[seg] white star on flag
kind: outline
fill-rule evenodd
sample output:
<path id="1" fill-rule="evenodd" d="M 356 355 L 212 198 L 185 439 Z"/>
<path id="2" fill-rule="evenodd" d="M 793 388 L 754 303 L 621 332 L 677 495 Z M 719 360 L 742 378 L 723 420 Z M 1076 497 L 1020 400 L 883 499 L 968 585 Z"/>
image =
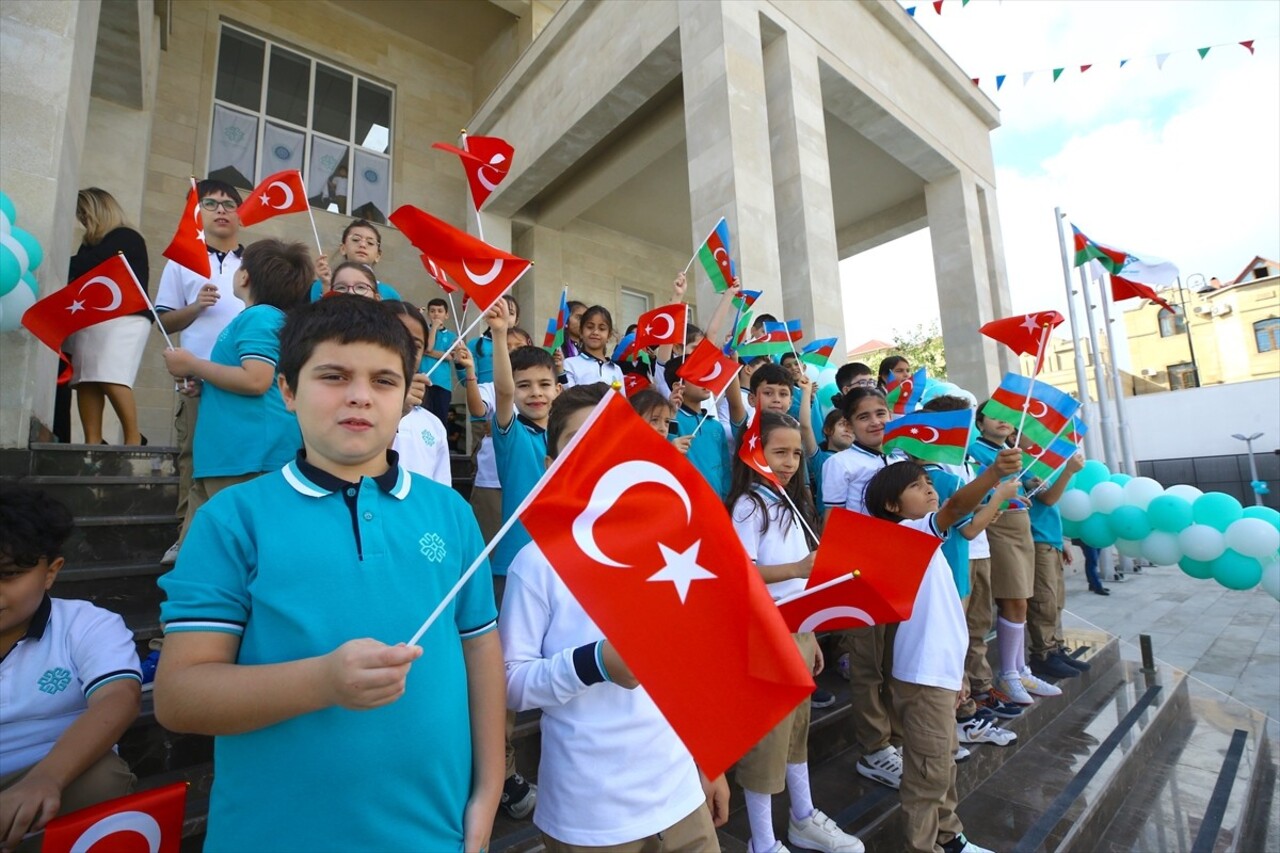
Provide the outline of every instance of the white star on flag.
<path id="1" fill-rule="evenodd" d="M 197 232 L 197 239 L 203 243 L 207 243 L 205 236 L 205 233 L 202 229 Z"/>
<path id="2" fill-rule="evenodd" d="M 1032 315 L 1026 315 L 1024 322 L 1021 326 L 1032 332 L 1037 331 L 1037 327 L 1036 318 Z"/>
<path id="3" fill-rule="evenodd" d="M 79 311 L 84 310 L 83 302 L 77 300 L 72 302 L 68 307 L 67 310 L 73 314 Z"/>
<path id="4" fill-rule="evenodd" d="M 913 427 L 910 431 L 913 436 L 919 434 L 919 428 L 915 427 Z"/>
<path id="5" fill-rule="evenodd" d="M 750 449 L 754 450 L 756 446 L 757 440 L 757 436 L 753 434 L 748 440 L 748 445 Z"/>
<path id="6" fill-rule="evenodd" d="M 659 548 L 665 562 L 665 566 L 646 580 L 651 581 L 664 581 L 673 583 L 683 605 L 690 586 L 693 581 L 705 579 L 715 579 L 716 575 L 697 564 L 697 551 L 700 544 L 700 539 L 684 552 L 678 552 L 660 543 Z"/>

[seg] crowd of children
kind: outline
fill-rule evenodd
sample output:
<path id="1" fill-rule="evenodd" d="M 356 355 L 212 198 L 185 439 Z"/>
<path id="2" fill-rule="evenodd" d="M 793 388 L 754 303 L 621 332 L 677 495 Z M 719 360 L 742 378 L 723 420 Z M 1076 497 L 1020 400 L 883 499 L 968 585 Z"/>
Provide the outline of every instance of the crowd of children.
<path id="1" fill-rule="evenodd" d="M 417 308 L 376 277 L 381 235 L 364 220 L 347 227 L 335 262 L 274 239 L 239 245 L 235 188 L 207 180 L 198 185 L 214 275 L 206 281 L 171 262 L 163 271 L 157 304 L 162 325 L 183 338 L 164 358 L 175 379 L 183 523 L 161 580 L 166 639 L 155 683 L 155 714 L 165 727 L 215 736 L 215 770 L 205 849 L 486 849 L 496 811 L 533 820 L 549 850 L 709 850 L 730 809 L 728 781 L 706 778 L 634 676 L 518 522 L 517 509 L 608 389 L 639 371 L 651 386 L 629 396 L 636 413 L 680 450 L 720 496 L 750 559 L 776 601 L 805 588 L 825 518 L 837 507 L 898 523 L 940 539 L 907 622 L 843 631 L 825 641 L 849 687 L 857 774 L 900 791 L 908 850 L 981 853 L 956 818 L 955 765 L 976 743 L 1007 747 L 1017 736 L 1000 725 L 1086 667 L 1062 648 L 1062 527 L 1055 504 L 1078 459 L 1049 488 L 1023 480 L 1013 425 L 976 413 L 977 437 L 963 466 L 943 466 L 884 451 L 886 384 L 911 375 L 906 358 L 839 366 L 834 410 L 824 416 L 800 359 L 741 358 L 741 370 L 719 397 L 679 376 L 684 358 L 701 339 L 724 342 L 731 290 L 704 331 L 622 363 L 610 349 L 621 337 L 607 308 L 571 303 L 566 343 L 552 353 L 533 345 L 510 295 L 493 303 L 479 336 L 462 345 L 442 298 Z M 70 520 L 56 503 L 16 491 L 0 496 L 0 647 L 7 734 L 0 748 L 0 844 L 6 849 L 81 799 L 78 785 L 102 800 L 133 782 L 110 748 L 138 710 L 138 662 L 120 619 L 90 606 L 48 598 Z M 793 849 L 856 853 L 864 846 L 813 803 L 806 756 L 811 709 L 836 701 L 821 690 L 786 717 L 735 765 L 755 853 Z M 455 384 L 473 426 L 475 473 L 469 506 L 451 487 L 449 420 Z M 518 773 L 510 738 L 516 711 L 542 711 L 537 786 Z M 52 723 L 34 685 L 11 677 L 57 664 L 78 688 Z M 738 443 L 754 418 L 775 483 L 739 458 Z M 456 583 L 462 590 L 418 646 L 401 642 Z M 793 639 L 814 675 L 826 665 L 821 639 L 808 632 Z M 772 795 L 788 793 L 785 843 L 775 828 Z M 500 534 L 486 570 L 462 581 L 465 568 Z M 937 397 L 928 410 L 968 409 L 968 398 Z M 998 672 L 989 668 L 985 638 L 995 620 Z M 358 796 L 332 781 L 335 767 L 357 780 Z M 682 302 L 687 283 L 679 276 L 672 297 Z"/>

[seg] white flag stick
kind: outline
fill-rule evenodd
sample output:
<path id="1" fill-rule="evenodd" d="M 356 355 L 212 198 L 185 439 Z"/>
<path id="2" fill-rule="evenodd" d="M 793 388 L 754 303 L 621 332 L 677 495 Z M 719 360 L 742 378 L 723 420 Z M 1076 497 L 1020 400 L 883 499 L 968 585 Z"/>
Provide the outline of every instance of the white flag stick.
<path id="1" fill-rule="evenodd" d="M 727 221 L 722 216 L 713 227 L 706 237 L 699 245 L 693 256 L 682 271 L 686 274 L 700 253 L 702 248 L 706 243 L 709 238 L 718 228 L 721 223 Z"/>
<path id="2" fill-rule="evenodd" d="M 787 492 L 785 488 L 780 486 L 779 489 L 783 497 L 791 509 L 797 521 L 816 545 L 820 541 L 819 538 L 806 521 L 795 503 Z"/>
<path id="3" fill-rule="evenodd" d="M 151 313 L 155 320 L 155 325 L 161 333 L 169 350 L 175 348 L 170 337 L 164 327 L 156 310 L 145 289 L 140 282 L 128 261 L 123 252 L 117 252 L 129 273 L 131 278 L 146 302 Z"/>
<path id="4" fill-rule="evenodd" d="M 454 303 L 452 299 L 452 292 L 446 291 L 446 297 L 448 301 L 450 309 L 450 313 L 454 320 L 455 324 L 455 328 L 460 338 L 462 337 L 462 328 L 460 323 L 460 319 L 456 312 Z"/>
<path id="5" fill-rule="evenodd" d="M 798 593 L 778 601 L 776 605 L 780 605 L 810 596 L 831 587 L 855 578 L 855 574 L 851 572 L 832 579 L 816 586 L 805 589 Z"/>
<path id="6" fill-rule="evenodd" d="M 1063 435 L 1067 428 L 1074 423 L 1074 416 L 1067 420 L 1055 435 L 1053 440 L 1049 444 L 1042 448 L 1039 454 L 1034 457 L 1028 465 L 1019 472 L 1017 479 L 1021 480 L 1029 471 L 1030 467 L 1040 460 L 1047 452 L 1050 445 Z"/>
<path id="7" fill-rule="evenodd" d="M 465 338 L 484 318 L 485 312 L 481 311 L 477 318 L 468 325 L 465 329 L 460 331 L 458 337 L 444 353 L 431 366 L 425 374 L 427 378 L 448 358 L 453 349 L 463 342 Z M 531 267 L 526 267 L 526 269 L 504 289 L 498 299 L 503 298 L 515 285 Z M 504 340 L 501 344 L 506 345 Z"/>
<path id="8" fill-rule="evenodd" d="M 1034 390 L 1035 374 L 1032 375 L 1027 395 L 1023 403 L 1021 417 L 1015 435 L 1021 436 L 1027 417 L 1030 404 Z M 1037 365 L 1039 365 L 1044 353 L 1051 328 L 1049 324 L 1045 323 L 1042 333 L 1037 354 Z"/>
<path id="9" fill-rule="evenodd" d="M 319 237 L 311 205 L 308 200 L 307 210 L 317 247 L 320 254 L 324 255 L 325 251 Z M 299 176 L 299 183 L 303 189 L 304 197 L 309 198 L 306 192 L 304 179 L 300 170 L 296 170 Z"/>

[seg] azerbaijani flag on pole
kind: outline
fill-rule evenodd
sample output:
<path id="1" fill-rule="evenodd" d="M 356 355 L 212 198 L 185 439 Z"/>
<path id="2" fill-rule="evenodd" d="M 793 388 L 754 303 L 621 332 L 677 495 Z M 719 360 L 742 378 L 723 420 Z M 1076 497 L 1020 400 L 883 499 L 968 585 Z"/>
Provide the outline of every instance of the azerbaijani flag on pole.
<path id="1" fill-rule="evenodd" d="M 552 353 L 563 345 L 567 328 L 569 313 L 567 302 L 567 288 L 563 288 L 557 315 L 549 320 L 543 348 Z"/>
<path id="2" fill-rule="evenodd" d="M 959 465 L 964 463 L 974 418 L 973 409 L 954 411 L 932 412 L 919 412 L 905 415 L 891 422 L 884 431 L 883 451 L 887 454 L 894 449 L 899 449 L 911 456 L 924 461 L 942 464 Z"/>
<path id="3" fill-rule="evenodd" d="M 813 365 L 821 369 L 827 365 L 834 350 L 837 338 L 833 337 L 813 341 L 802 349 L 799 355 L 800 361 Z"/>
<path id="4" fill-rule="evenodd" d="M 1023 451 L 1023 472 L 1042 480 L 1047 480 L 1055 474 L 1079 448 L 1063 435 L 1044 448 L 1035 445 Z"/>
<path id="5" fill-rule="evenodd" d="M 886 386 L 886 402 L 891 413 L 902 415 L 913 411 L 919 404 L 927 383 L 927 371 L 925 367 L 920 367 L 913 375 L 896 382 L 891 383 Z"/>
<path id="6" fill-rule="evenodd" d="M 750 309 L 762 294 L 762 291 L 755 291 L 743 289 L 733 300 L 734 305 L 740 310 Z"/>
<path id="7" fill-rule="evenodd" d="M 736 351 L 744 344 L 752 324 L 752 312 L 749 308 L 738 313 L 733 334 L 722 349 L 725 355 L 741 354 Z"/>
<path id="8" fill-rule="evenodd" d="M 1103 271 L 1109 274 L 1113 300 L 1118 302 L 1131 298 L 1144 298 L 1156 303 L 1172 313 L 1176 313 L 1174 307 L 1156 293 L 1152 286 L 1171 286 L 1179 279 L 1180 271 L 1175 264 L 1164 259 L 1148 255 L 1141 257 L 1127 251 L 1103 244 L 1089 238 L 1072 225 L 1075 248 L 1075 267 L 1091 261 L 1097 264 L 1092 277 L 1099 277 Z"/>
<path id="9" fill-rule="evenodd" d="M 1090 239 L 1073 224 L 1072 226 L 1074 249 L 1074 266 L 1078 267 L 1091 260 L 1096 260 L 1110 273 L 1118 273 L 1125 264 L 1129 254 L 1122 250 L 1099 243 Z"/>
<path id="10" fill-rule="evenodd" d="M 795 319 L 782 322 L 765 321 L 763 325 L 764 341 L 778 341 L 793 342 L 801 340 L 803 336 L 800 320 Z"/>
<path id="11" fill-rule="evenodd" d="M 1007 374 L 984 407 L 984 415 L 1015 424 L 1022 420 L 1024 402 L 1029 401 L 1026 421 L 1023 426 L 1024 434 L 1039 445 L 1049 445 L 1062 433 L 1067 423 L 1081 407 L 1079 401 L 1052 385 L 1011 372 Z"/>
<path id="12" fill-rule="evenodd" d="M 732 284 L 735 277 L 733 264 L 730 258 L 730 237 L 726 219 L 722 217 L 708 236 L 698 251 L 697 256 L 717 293 L 725 292 Z"/>

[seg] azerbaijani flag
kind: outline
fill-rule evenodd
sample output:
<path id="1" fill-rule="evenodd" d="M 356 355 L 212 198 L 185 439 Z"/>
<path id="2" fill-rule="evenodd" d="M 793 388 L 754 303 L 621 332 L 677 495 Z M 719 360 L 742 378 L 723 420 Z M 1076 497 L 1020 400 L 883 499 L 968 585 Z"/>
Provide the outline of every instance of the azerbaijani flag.
<path id="1" fill-rule="evenodd" d="M 1077 416 L 1073 416 L 1070 425 L 1064 435 L 1070 441 L 1077 447 L 1081 447 L 1084 436 L 1089 432 L 1086 423 Z"/>
<path id="2" fill-rule="evenodd" d="M 829 338 L 816 340 L 805 346 L 799 354 L 799 359 L 803 362 L 814 365 L 820 369 L 827 366 L 838 338 Z"/>
<path id="3" fill-rule="evenodd" d="M 1078 447 L 1071 440 L 1064 436 L 1057 439 L 1045 448 L 1035 445 L 1023 451 L 1023 472 L 1046 481 L 1061 468 L 1076 451 Z"/>
<path id="4" fill-rule="evenodd" d="M 890 383 L 886 387 L 886 402 L 892 414 L 901 415 L 911 412 L 918 407 L 927 383 L 927 372 L 925 367 L 920 367 L 912 376 Z"/>
<path id="5" fill-rule="evenodd" d="M 722 349 L 725 355 L 733 355 L 745 342 L 752 324 L 752 312 L 749 308 L 739 313 L 732 336 Z"/>
<path id="6" fill-rule="evenodd" d="M 1080 408 L 1079 401 L 1052 385 L 1011 372 L 1006 375 L 984 408 L 984 415 L 1016 425 L 1021 421 L 1024 402 L 1030 397 L 1026 420 L 1023 426 L 1023 433 L 1033 441 L 1043 446 L 1049 445 L 1064 431 L 1064 427 Z"/>
<path id="7" fill-rule="evenodd" d="M 1109 273 L 1113 300 L 1118 302 L 1131 298 L 1144 298 L 1156 303 L 1172 313 L 1177 313 L 1172 305 L 1159 296 L 1151 286 L 1171 286 L 1179 279 L 1180 271 L 1175 264 L 1164 259 L 1148 255 L 1143 257 L 1090 239 L 1072 225 L 1075 247 L 1075 267 L 1093 260 L 1097 264 L 1092 277 L 1100 277 L 1102 271 Z"/>
<path id="8" fill-rule="evenodd" d="M 899 449 L 916 459 L 941 464 L 959 465 L 964 463 L 973 423 L 974 415 L 971 408 L 957 411 L 921 412 L 905 415 L 886 426 L 883 443 L 883 451 L 887 454 L 894 449 Z"/>
<path id="9" fill-rule="evenodd" d="M 697 256 L 717 293 L 722 293 L 730 287 L 735 277 L 733 264 L 730 258 L 730 239 L 727 221 L 722 217 L 699 249 Z"/>
<path id="10" fill-rule="evenodd" d="M 1085 236 L 1076 226 L 1072 224 L 1073 239 L 1075 255 L 1074 260 L 1074 266 L 1078 267 L 1091 260 L 1097 260 L 1108 272 L 1117 273 L 1123 268 L 1128 258 L 1128 252 L 1098 243 Z"/>
<path id="11" fill-rule="evenodd" d="M 560 303 L 557 315 L 549 320 L 543 346 L 548 352 L 553 352 L 564 344 L 569 314 L 567 299 L 567 288 L 562 290 Z"/>
<path id="12" fill-rule="evenodd" d="M 754 356 L 783 354 L 792 351 L 794 342 L 800 340 L 803 335 L 799 319 L 782 322 L 764 321 L 762 335 L 738 347 L 737 354 Z"/>
<path id="13" fill-rule="evenodd" d="M 743 289 L 738 295 L 734 297 L 733 302 L 738 310 L 745 310 L 751 308 L 757 300 L 762 295 L 762 291 L 755 291 Z"/>

